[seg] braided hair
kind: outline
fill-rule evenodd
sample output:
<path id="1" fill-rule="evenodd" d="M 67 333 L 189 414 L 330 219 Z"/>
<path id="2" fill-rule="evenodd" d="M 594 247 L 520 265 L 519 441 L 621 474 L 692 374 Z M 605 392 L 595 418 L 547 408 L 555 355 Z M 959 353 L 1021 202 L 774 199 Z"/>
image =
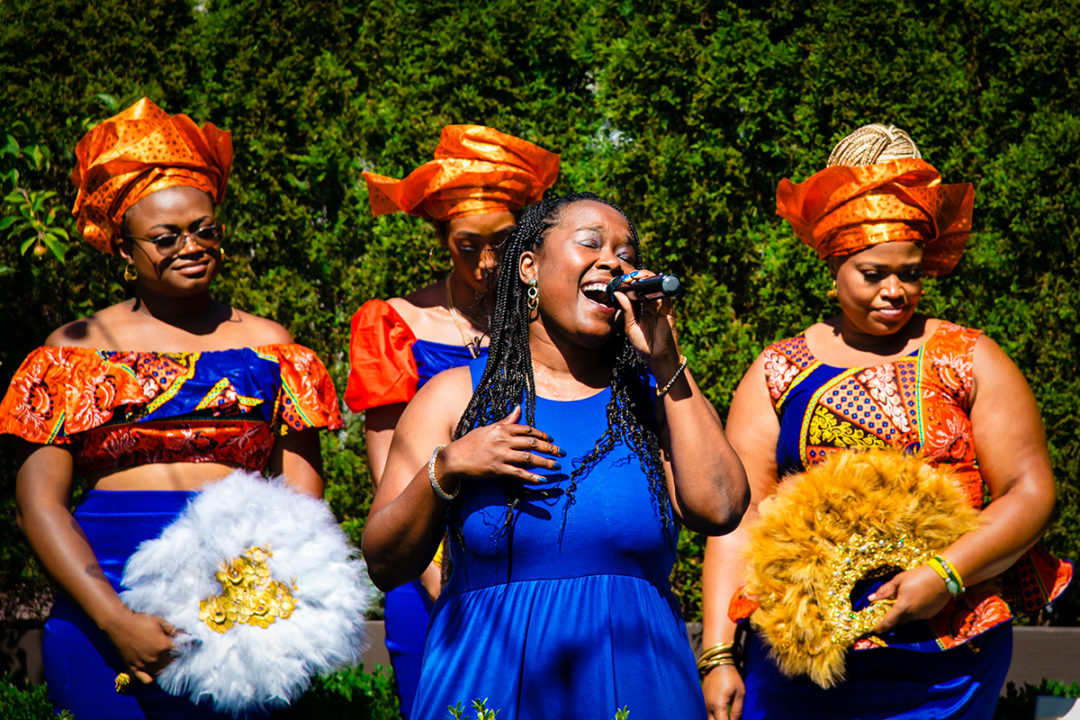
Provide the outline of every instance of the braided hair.
<path id="1" fill-rule="evenodd" d="M 613 203 L 592 193 L 573 193 L 543 200 L 527 209 L 507 239 L 495 284 L 495 301 L 487 365 L 455 430 L 455 439 L 476 428 L 498 421 L 520 404 L 525 422 L 535 427 L 536 388 L 529 339 L 526 286 L 521 282 L 518 271 L 520 257 L 525 252 L 541 246 L 548 231 L 558 223 L 563 212 L 574 203 L 582 201 L 600 202 L 619 212 L 627 223 L 636 258 L 635 267 L 641 267 L 641 248 L 636 227 L 623 210 Z M 574 460 L 564 506 L 563 529 L 570 509 L 574 503 L 578 480 L 584 476 L 621 441 L 636 455 L 649 484 L 655 512 L 673 546 L 676 536 L 660 453 L 654 403 L 648 381 L 648 369 L 620 327 L 606 346 L 600 350 L 603 362 L 611 365 L 610 398 L 606 408 L 607 428 L 590 453 Z M 511 527 L 515 508 L 520 499 L 521 484 L 507 481 L 502 484 L 507 503 L 503 531 Z"/>

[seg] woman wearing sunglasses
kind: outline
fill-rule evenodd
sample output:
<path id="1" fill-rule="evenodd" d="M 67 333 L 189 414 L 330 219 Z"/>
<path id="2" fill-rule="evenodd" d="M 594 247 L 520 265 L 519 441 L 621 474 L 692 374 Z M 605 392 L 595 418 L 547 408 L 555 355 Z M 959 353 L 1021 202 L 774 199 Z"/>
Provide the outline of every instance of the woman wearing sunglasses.
<path id="1" fill-rule="evenodd" d="M 320 360 L 278 324 L 213 299 L 210 288 L 224 261 L 223 231 L 215 212 L 224 195 L 232 158 L 231 135 L 208 123 L 201 129 L 185 115 L 170 116 L 146 98 L 90 130 L 77 146 L 75 217 L 83 238 L 96 249 L 122 258 L 134 297 L 59 328 L 20 366 L 0 407 L 0 431 L 19 436 L 25 456 L 16 483 L 18 521 L 40 561 L 61 587 L 42 640 L 45 672 L 52 703 L 80 718 L 211 717 L 207 708 L 166 694 L 153 684 L 153 675 L 169 662 L 180 631 L 159 617 L 133 612 L 119 598 L 124 562 L 142 541 L 157 537 L 199 489 L 239 468 L 283 475 L 294 489 L 319 497 L 322 490 L 318 429 L 341 427 L 334 389 Z M 88 490 L 74 513 L 69 508 L 76 476 Z M 135 678 L 122 695 L 120 673 Z"/>

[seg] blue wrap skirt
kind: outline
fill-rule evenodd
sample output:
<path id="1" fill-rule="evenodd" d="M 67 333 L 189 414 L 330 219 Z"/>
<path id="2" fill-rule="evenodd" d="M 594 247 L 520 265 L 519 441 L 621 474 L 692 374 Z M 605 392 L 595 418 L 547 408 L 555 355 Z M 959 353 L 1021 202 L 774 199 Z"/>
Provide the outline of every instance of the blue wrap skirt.
<path id="1" fill-rule="evenodd" d="M 43 642 L 44 671 L 50 698 L 55 708 L 69 710 L 80 720 L 143 718 L 177 719 L 225 717 L 185 699 L 168 695 L 155 684 L 143 685 L 133 680 L 124 695 L 116 693 L 115 677 L 127 669 L 118 652 L 92 620 L 61 592 L 45 624 Z M 181 491 L 109 491 L 91 490 L 74 514 L 112 587 L 118 592 L 124 589 L 120 582 L 126 562 L 142 541 L 158 537 L 163 529 L 176 518 L 196 493 Z"/>

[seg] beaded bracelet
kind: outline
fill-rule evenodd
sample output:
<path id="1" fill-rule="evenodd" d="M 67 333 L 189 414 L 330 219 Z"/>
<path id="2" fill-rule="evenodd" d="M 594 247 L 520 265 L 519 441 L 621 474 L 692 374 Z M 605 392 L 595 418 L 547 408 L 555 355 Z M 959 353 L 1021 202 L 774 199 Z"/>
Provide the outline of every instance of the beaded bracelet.
<path id="1" fill-rule="evenodd" d="M 446 501 L 451 501 L 456 498 L 460 491 L 460 487 L 452 494 L 447 494 L 438 483 L 435 471 L 435 466 L 438 455 L 445 447 L 445 445 L 439 445 L 434 450 L 429 460 L 428 467 L 428 475 L 431 486 L 437 496 Z"/>
<path id="2" fill-rule="evenodd" d="M 688 361 L 686 355 L 680 355 L 680 364 L 669 381 L 661 388 L 656 388 L 656 394 L 657 398 L 665 396 L 684 371 Z"/>
<path id="3" fill-rule="evenodd" d="M 928 565 L 939 575 L 945 583 L 946 588 L 951 595 L 957 596 L 963 593 L 965 589 L 960 575 L 953 564 L 941 555 L 936 555 L 928 561 Z"/>

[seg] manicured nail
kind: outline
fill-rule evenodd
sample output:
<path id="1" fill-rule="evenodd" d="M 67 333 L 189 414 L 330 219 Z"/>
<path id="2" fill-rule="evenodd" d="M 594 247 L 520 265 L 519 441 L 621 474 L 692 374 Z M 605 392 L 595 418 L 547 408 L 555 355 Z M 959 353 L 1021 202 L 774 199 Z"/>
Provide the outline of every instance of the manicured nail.
<path id="1" fill-rule="evenodd" d="M 561 468 L 561 464 L 557 462 L 554 462 L 552 466 L 553 471 L 554 470 L 560 470 Z"/>

